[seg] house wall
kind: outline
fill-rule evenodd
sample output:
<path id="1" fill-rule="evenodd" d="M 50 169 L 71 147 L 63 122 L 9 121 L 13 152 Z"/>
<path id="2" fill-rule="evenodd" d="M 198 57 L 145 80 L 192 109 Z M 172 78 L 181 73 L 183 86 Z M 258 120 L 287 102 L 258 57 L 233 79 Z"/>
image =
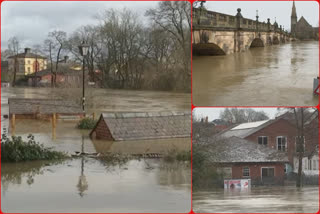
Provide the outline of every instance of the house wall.
<path id="1" fill-rule="evenodd" d="M 302 162 L 302 172 L 306 175 L 319 175 L 319 157 L 318 153 L 310 157 L 303 157 Z M 296 157 L 294 157 L 294 170 L 292 170 L 296 173 L 298 173 L 298 158 Z"/>
<path id="2" fill-rule="evenodd" d="M 101 139 L 113 141 L 114 140 L 110 131 L 103 118 L 101 116 L 95 128 L 90 135 L 92 137 L 97 139 Z"/>
<path id="3" fill-rule="evenodd" d="M 26 75 L 34 73 L 36 69 L 35 70 L 35 65 L 36 61 L 37 61 L 39 65 L 38 67 L 38 71 L 43 70 L 47 68 L 47 60 L 45 59 L 38 58 L 37 60 L 34 58 L 19 58 L 17 59 L 18 61 L 19 69 L 17 70 L 17 74 L 24 75 Z M 14 70 L 14 58 L 10 58 L 8 61 L 8 67 L 9 71 L 13 72 Z"/>
<path id="4" fill-rule="evenodd" d="M 267 136 L 268 138 L 268 142 L 267 146 L 270 148 L 278 150 L 277 145 L 277 136 L 286 136 L 287 138 L 287 149 L 286 153 L 288 154 L 288 158 L 291 165 L 293 165 L 293 158 L 295 151 L 295 138 L 297 134 L 296 128 L 290 123 L 284 119 L 278 119 L 280 120 L 276 121 L 268 126 L 249 136 L 244 139 L 246 139 L 256 143 L 258 143 L 258 137 L 261 136 Z"/>
<path id="5" fill-rule="evenodd" d="M 284 171 L 285 165 L 282 163 L 240 163 L 232 165 L 232 178 L 235 179 L 246 179 L 250 178 L 252 182 L 253 185 L 256 185 L 263 184 L 261 175 L 262 171 L 261 171 L 263 167 L 273 167 L 274 169 L 274 183 L 277 184 L 283 184 L 284 180 L 285 173 Z M 243 174 L 243 168 L 245 167 L 249 167 L 250 172 L 250 176 L 248 177 L 244 177 Z"/>

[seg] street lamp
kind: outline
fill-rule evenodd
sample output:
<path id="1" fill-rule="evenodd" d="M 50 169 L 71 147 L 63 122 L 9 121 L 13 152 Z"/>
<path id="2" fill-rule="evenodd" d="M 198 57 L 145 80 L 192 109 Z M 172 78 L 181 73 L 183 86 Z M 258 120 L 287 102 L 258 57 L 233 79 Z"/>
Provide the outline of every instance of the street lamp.
<path id="1" fill-rule="evenodd" d="M 85 41 L 82 41 L 81 45 L 78 46 L 79 50 L 80 53 L 83 58 L 83 69 L 82 67 L 83 73 L 83 88 L 82 105 L 83 113 L 85 113 L 85 56 L 87 56 L 89 48 L 89 45 L 86 44 Z"/>

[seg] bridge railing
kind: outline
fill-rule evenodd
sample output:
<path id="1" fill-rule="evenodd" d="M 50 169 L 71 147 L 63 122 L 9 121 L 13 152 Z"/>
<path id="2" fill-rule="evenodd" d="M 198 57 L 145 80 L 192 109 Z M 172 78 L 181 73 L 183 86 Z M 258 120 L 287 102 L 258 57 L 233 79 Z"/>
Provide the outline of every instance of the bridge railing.
<path id="1" fill-rule="evenodd" d="M 280 24 L 280 28 L 277 23 L 271 24 L 269 18 L 266 23 L 258 21 L 258 15 L 255 20 L 242 17 L 241 13 L 241 9 L 239 8 L 237 13 L 235 16 L 216 12 L 214 11 L 209 11 L 204 8 L 193 8 L 193 14 L 192 12 L 193 20 L 193 29 L 210 28 L 215 28 L 218 30 L 232 30 L 232 29 L 236 30 L 243 29 L 241 30 L 259 31 L 263 31 L 267 32 L 269 31 L 278 32 L 289 35 L 289 33 L 285 31 Z"/>

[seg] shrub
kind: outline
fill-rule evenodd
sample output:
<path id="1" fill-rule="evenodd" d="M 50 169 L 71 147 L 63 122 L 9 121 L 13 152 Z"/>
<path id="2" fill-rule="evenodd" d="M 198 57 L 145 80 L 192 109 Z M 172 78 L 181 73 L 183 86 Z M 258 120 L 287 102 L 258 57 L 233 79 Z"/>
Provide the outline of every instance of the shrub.
<path id="1" fill-rule="evenodd" d="M 87 118 L 82 118 L 84 119 L 80 120 L 77 126 L 77 128 L 82 129 L 92 129 L 94 128 L 97 121 L 92 119 L 92 118 L 85 117 Z"/>
<path id="2" fill-rule="evenodd" d="M 51 148 L 45 148 L 43 145 L 36 142 L 33 135 L 28 135 L 28 141 L 23 141 L 22 137 L 18 136 L 19 137 L 12 136 L 11 139 L 6 136 L 7 135 L 3 133 L 1 141 L 1 162 L 19 162 L 23 161 L 42 160 L 53 160 L 65 158 L 68 156 L 64 153 L 56 151 L 52 151 Z"/>
<path id="3" fill-rule="evenodd" d="M 177 160 L 178 161 L 191 161 L 191 151 L 182 151 L 178 152 L 175 150 L 171 150 L 163 156 L 164 160 L 164 161 L 169 162 L 173 162 Z"/>

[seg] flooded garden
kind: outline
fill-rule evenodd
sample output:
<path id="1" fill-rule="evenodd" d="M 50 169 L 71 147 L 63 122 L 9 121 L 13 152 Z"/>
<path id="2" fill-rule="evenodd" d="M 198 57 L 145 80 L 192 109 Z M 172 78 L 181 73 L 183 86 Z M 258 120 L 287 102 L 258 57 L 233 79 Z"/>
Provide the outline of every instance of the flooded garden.
<path id="1" fill-rule="evenodd" d="M 186 138 L 151 140 L 119 141 L 93 140 L 89 138 L 89 130 L 81 130 L 77 128 L 77 121 L 71 120 L 57 120 L 55 132 L 52 132 L 52 126 L 51 121 L 27 119 L 16 119 L 15 135 L 26 139 L 31 132 L 36 141 L 53 150 L 63 152 L 75 157 L 60 160 L 46 161 L 34 161 L 15 163 L 1 163 L 1 185 L 2 211 L 7 212 L 127 212 L 189 212 L 191 208 L 191 170 L 190 161 L 179 161 L 173 158 L 167 158 L 173 153 L 187 153 L 191 148 L 191 140 Z M 94 89 L 89 89 L 87 93 L 88 99 L 88 114 L 95 112 L 96 116 L 105 111 L 120 112 L 181 111 L 190 110 L 190 94 L 175 93 Z M 1 99 L 1 130 L 10 136 L 10 124 L 5 115 L 8 115 L 8 106 L 7 101 L 9 97 L 22 98 L 57 98 L 78 97 L 76 89 L 24 88 L 2 88 Z M 163 158 L 142 157 L 148 153 L 160 154 Z M 80 153 L 93 155 L 74 155 Z M 104 158 L 105 153 L 110 158 Z M 132 156 L 140 153 L 142 156 Z M 90 97 L 90 93 L 95 95 Z"/>

